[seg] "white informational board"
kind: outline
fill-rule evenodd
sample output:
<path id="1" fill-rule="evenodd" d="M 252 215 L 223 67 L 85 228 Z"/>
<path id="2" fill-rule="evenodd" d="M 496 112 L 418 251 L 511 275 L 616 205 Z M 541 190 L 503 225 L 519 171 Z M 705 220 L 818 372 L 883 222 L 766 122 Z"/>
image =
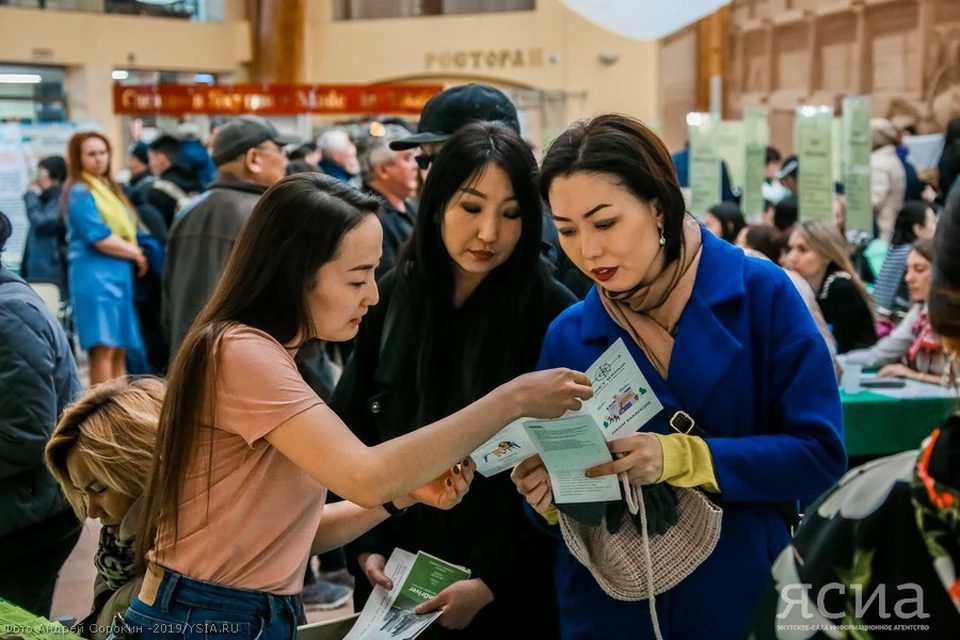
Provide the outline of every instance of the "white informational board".
<path id="1" fill-rule="evenodd" d="M 916 169 L 920 171 L 932 168 L 937 167 L 943 150 L 944 142 L 944 138 L 943 134 L 929 134 L 931 135 L 911 136 L 904 136 L 902 143 L 908 150 L 907 160 L 913 163 Z"/>
<path id="2" fill-rule="evenodd" d="M 22 196 L 29 180 L 24 151 L 21 141 L 21 124 L 0 124 L 0 209 L 10 220 L 12 227 L 12 234 L 5 245 L 2 256 L 3 264 L 15 271 L 19 270 L 29 226 Z"/>
<path id="3" fill-rule="evenodd" d="M 2 259 L 5 266 L 15 271 L 19 270 L 29 229 L 29 225 L 23 200 L 23 195 L 30 181 L 34 178 L 38 161 L 52 155 L 66 156 L 69 140 L 77 131 L 100 130 L 98 123 L 86 122 L 82 123 L 19 124 L 0 124 L 0 209 L 11 221 L 13 232 L 5 248 Z"/>

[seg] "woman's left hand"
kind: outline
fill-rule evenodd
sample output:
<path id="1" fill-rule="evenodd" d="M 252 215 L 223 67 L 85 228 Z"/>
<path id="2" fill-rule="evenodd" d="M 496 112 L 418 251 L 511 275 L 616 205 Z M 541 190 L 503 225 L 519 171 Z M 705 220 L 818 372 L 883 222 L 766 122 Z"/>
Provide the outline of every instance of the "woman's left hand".
<path id="1" fill-rule="evenodd" d="M 448 629 L 460 630 L 466 628 L 478 612 L 494 600 L 494 595 L 483 581 L 479 579 L 471 579 L 456 582 L 442 591 L 431 600 L 418 606 L 414 611 L 419 615 L 443 609 L 443 613 L 437 621 L 441 626 Z"/>
<path id="2" fill-rule="evenodd" d="M 411 500 L 442 510 L 448 510 L 458 505 L 468 491 L 474 477 L 475 464 L 468 458 L 459 464 L 453 467 L 443 476 L 421 487 L 410 494 Z"/>
<path id="3" fill-rule="evenodd" d="M 591 468 L 586 471 L 586 477 L 593 478 L 626 472 L 628 478 L 633 484 L 644 485 L 652 484 L 659 481 L 663 472 L 663 454 L 662 447 L 658 438 L 651 433 L 639 433 L 632 436 L 612 441 L 607 445 L 614 456 L 614 460 Z"/>
<path id="4" fill-rule="evenodd" d="M 902 364 L 891 364 L 885 366 L 878 371 L 877 376 L 881 378 L 889 378 L 894 377 L 911 379 L 915 377 L 915 372 L 908 367 Z"/>

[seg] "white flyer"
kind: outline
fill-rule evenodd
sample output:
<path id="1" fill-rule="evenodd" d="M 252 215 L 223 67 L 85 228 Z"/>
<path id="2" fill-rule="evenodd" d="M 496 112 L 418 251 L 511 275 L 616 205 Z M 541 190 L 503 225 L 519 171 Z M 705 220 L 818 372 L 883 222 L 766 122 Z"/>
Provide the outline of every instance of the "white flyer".
<path id="1" fill-rule="evenodd" d="M 594 425 L 607 442 L 634 434 L 664 408 L 626 347 L 622 339 L 618 339 L 593 364 L 586 372 L 594 391 L 594 397 L 583 403 L 583 408 L 577 412 L 569 412 L 560 419 L 588 414 L 593 417 Z M 532 421 L 543 425 L 550 421 L 522 418 L 511 423 L 474 451 L 471 455 L 478 472 L 486 478 L 511 469 L 527 458 L 539 452 L 524 426 Z"/>
<path id="2" fill-rule="evenodd" d="M 556 504 L 612 501 L 622 499 L 618 476 L 610 475 L 597 478 L 587 478 L 584 473 L 589 468 L 613 460 L 606 441 L 592 416 L 586 413 L 553 420 L 525 422 L 524 426 L 538 450 L 550 475 L 554 501 Z"/>
<path id="3" fill-rule="evenodd" d="M 586 372 L 594 391 L 594 397 L 584 403 L 585 408 L 593 415 L 606 440 L 610 441 L 634 434 L 664 408 L 621 339 L 617 339 Z"/>
<path id="4" fill-rule="evenodd" d="M 537 452 L 527 433 L 523 427 L 523 423 L 528 419 L 524 418 L 511 423 L 492 438 L 478 448 L 471 456 L 476 465 L 476 471 L 485 477 L 489 477 L 510 469 Z"/>

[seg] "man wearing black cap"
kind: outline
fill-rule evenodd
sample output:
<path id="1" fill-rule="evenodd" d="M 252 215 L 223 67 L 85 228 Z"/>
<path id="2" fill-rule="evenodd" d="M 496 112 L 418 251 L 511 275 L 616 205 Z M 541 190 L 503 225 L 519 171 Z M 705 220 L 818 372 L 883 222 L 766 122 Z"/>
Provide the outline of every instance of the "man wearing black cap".
<path id="1" fill-rule="evenodd" d="M 280 134 L 271 123 L 257 116 L 243 116 L 229 122 L 218 129 L 212 147 L 213 162 L 218 166 L 219 178 L 207 191 L 178 213 L 169 234 L 163 282 L 163 309 L 164 323 L 171 341 L 171 360 L 194 320 L 218 281 L 239 232 L 262 194 L 285 175 L 287 160 L 282 147 L 301 141 L 297 137 Z"/>
<path id="2" fill-rule="evenodd" d="M 520 133 L 520 126 L 516 108 L 506 95 L 493 87 L 477 84 L 468 84 L 450 88 L 434 96 L 424 105 L 416 133 L 412 136 L 391 143 L 390 148 L 396 151 L 403 151 L 419 147 L 422 153 L 416 157 L 421 170 L 428 170 L 444 142 L 462 127 L 473 122 L 500 122 Z"/>

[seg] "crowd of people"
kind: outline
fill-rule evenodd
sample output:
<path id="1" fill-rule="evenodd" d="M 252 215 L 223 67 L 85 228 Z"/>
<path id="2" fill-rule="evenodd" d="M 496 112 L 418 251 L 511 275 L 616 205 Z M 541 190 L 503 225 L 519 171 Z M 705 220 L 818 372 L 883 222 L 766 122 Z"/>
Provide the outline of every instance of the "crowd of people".
<path id="1" fill-rule="evenodd" d="M 130 149 L 128 185 L 111 178 L 111 143 L 98 133 L 77 133 L 64 158 L 43 159 L 27 201 L 31 225 L 23 279 L 0 266 L 0 382 L 15 399 L 0 406 L 0 492 L 6 514 L 0 521 L 0 596 L 40 615 L 49 615 L 57 574 L 89 518 L 101 523 L 93 610 L 74 629 L 85 638 L 178 638 L 195 625 L 242 628 L 241 637 L 293 637 L 307 606 L 362 608 L 375 587 L 394 588 L 384 568 L 394 548 L 426 552 L 472 571 L 417 610 L 443 612 L 424 638 L 773 638 L 778 624 L 777 588 L 816 566 L 839 582 L 857 582 L 855 550 L 872 548 L 883 560 L 880 581 L 915 581 L 930 591 L 930 637 L 947 638 L 960 622 L 956 499 L 960 499 L 960 442 L 953 417 L 918 451 L 848 471 L 837 374 L 847 362 L 880 369 L 879 375 L 950 385 L 960 340 L 960 195 L 907 201 L 906 159 L 888 122 L 874 121 L 876 244 L 885 255 L 876 271 L 845 235 L 841 197 L 835 223 L 798 219 L 797 160 L 768 149 L 765 212 L 743 212 L 728 179 L 719 203 L 697 219 L 687 209 L 683 193 L 689 149 L 672 156 L 651 129 L 627 115 L 602 115 L 570 126 L 539 159 L 522 136 L 516 110 L 504 93 L 481 84 L 449 88 L 426 103 L 415 131 L 400 121 L 366 122 L 359 136 L 334 128 L 307 142 L 280 132 L 262 117 L 245 116 L 223 123 L 205 148 L 194 131 L 177 130 Z M 587 470 L 587 477 L 618 476 L 623 500 L 557 504 L 546 463 L 535 454 L 508 473 L 483 478 L 470 454 L 518 418 L 558 418 L 594 395 L 586 369 L 621 340 L 663 408 L 639 433 L 609 443 L 613 461 Z M 871 532 L 831 525 L 863 510 L 858 485 L 894 483 Z M 67 331 L 27 284 L 55 282 L 73 309 Z M 74 329 L 79 347 L 89 355 L 91 388 L 82 392 L 69 334 Z M 722 512 L 722 523 L 710 542 L 691 533 Z"/>

